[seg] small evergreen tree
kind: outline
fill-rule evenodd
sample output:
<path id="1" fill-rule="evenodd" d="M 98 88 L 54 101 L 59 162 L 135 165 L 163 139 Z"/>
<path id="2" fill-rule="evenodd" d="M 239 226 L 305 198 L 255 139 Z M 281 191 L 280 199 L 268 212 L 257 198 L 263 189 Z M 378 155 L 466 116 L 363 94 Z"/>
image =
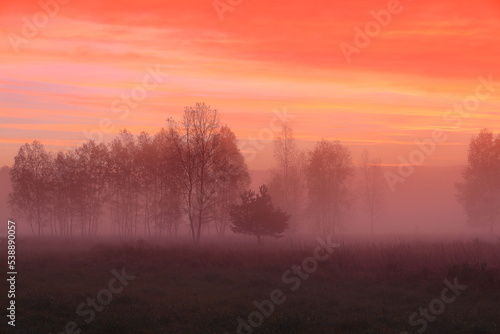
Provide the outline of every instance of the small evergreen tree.
<path id="1" fill-rule="evenodd" d="M 259 244 L 261 244 L 261 237 L 266 236 L 277 238 L 282 237 L 282 233 L 288 228 L 288 221 L 291 217 L 279 208 L 275 208 L 273 204 L 266 185 L 262 185 L 259 189 L 259 193 L 250 190 L 246 191 L 241 194 L 241 204 L 231 206 L 230 211 L 230 219 L 232 224 L 231 228 L 234 233 L 246 234 L 256 236 Z"/>

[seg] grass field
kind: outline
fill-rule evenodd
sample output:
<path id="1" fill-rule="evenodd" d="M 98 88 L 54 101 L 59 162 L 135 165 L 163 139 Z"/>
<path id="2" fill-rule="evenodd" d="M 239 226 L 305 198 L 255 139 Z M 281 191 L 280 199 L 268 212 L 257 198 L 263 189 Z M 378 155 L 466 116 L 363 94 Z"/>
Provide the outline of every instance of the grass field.
<path id="1" fill-rule="evenodd" d="M 195 246 L 187 241 L 154 243 L 142 241 L 119 242 L 72 240 L 45 240 L 23 239 L 18 245 L 16 295 L 16 327 L 7 326 L 5 304 L 2 308 L 2 332 L 11 333 L 209 333 L 238 333 L 238 317 L 249 323 L 248 316 L 259 309 L 252 303 L 271 299 L 272 291 L 279 289 L 282 293 L 279 305 L 274 305 L 272 315 L 252 318 L 255 328 L 241 327 L 239 333 L 337 333 L 341 334 L 370 333 L 432 333 L 500 333 L 500 244 L 475 241 L 442 243 L 403 241 L 373 244 L 345 242 L 305 278 L 288 274 L 288 278 L 294 277 L 294 283 L 285 283 L 282 277 L 295 265 L 301 265 L 305 259 L 312 257 L 318 244 L 313 240 L 293 244 L 284 242 L 271 246 L 272 240 L 259 249 L 254 243 L 212 241 Z M 416 325 L 410 325 L 409 317 L 420 308 L 428 308 L 431 301 L 441 298 L 446 279 L 453 284 L 455 278 L 467 287 L 430 321 L 422 320 Z M 104 289 L 109 289 L 109 283 L 115 276 L 111 271 L 121 272 L 123 267 L 128 275 L 134 275 L 119 292 L 111 294 L 111 300 L 91 317 L 88 305 L 86 316 L 76 314 L 77 307 L 89 297 L 94 298 Z M 1 290 L 7 291 L 5 280 Z M 100 297 L 110 297 L 103 292 Z M 414 320 L 426 318 L 419 315 Z"/>

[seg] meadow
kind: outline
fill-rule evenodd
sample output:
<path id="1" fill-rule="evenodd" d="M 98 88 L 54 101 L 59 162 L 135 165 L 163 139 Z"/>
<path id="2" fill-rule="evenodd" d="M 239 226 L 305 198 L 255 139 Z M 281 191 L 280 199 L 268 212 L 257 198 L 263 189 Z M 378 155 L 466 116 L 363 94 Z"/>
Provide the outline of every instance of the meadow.
<path id="1" fill-rule="evenodd" d="M 211 239 L 196 245 L 188 240 L 107 240 L 19 238 L 17 249 L 16 328 L 8 327 L 4 319 L 0 332 L 29 334 L 56 333 L 294 333 L 348 334 L 369 333 L 467 333 L 500 333 L 500 243 L 475 240 L 450 241 L 399 239 L 370 241 L 352 238 L 337 241 L 341 244 L 326 260 L 318 262 L 317 268 L 299 280 L 299 286 L 283 280 L 283 275 L 313 256 L 318 243 L 313 237 L 296 240 L 268 240 L 260 247 L 252 240 L 242 238 L 229 240 Z M 445 279 L 454 284 L 455 278 L 464 289 L 436 315 L 418 316 L 411 325 L 409 318 L 414 313 L 430 307 L 432 301 L 442 299 Z M 107 302 L 91 315 L 89 311 L 83 316 L 76 313 L 77 307 L 88 298 L 96 298 L 103 289 L 110 289 L 110 281 L 124 269 L 131 278 L 118 290 L 118 280 L 114 280 L 114 294 L 100 293 Z M 279 305 L 264 306 L 262 319 L 255 317 L 258 304 L 271 299 L 275 290 L 282 291 Z M 254 327 L 238 326 L 238 319 L 259 324 Z M 7 286 L 4 280 L 1 289 L 6 292 Z M 3 306 L 2 319 L 8 314 Z M 447 299 L 451 299 L 452 292 L 448 291 Z"/>

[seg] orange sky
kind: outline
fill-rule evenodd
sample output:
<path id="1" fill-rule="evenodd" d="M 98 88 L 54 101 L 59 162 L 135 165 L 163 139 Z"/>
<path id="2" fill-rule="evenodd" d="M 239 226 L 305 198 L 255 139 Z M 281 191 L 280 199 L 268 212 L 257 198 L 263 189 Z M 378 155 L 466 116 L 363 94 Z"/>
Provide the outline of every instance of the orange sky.
<path id="1" fill-rule="evenodd" d="M 458 1 L 401 0 L 401 13 L 393 14 L 390 22 L 347 62 L 339 45 L 343 42 L 353 44 L 355 26 L 362 28 L 373 19 L 369 12 L 387 8 L 390 1 L 280 1 L 244 0 L 220 18 L 213 6 L 213 0 L 151 0 L 133 1 L 61 0 L 58 11 L 44 23 L 39 0 L 1 0 L 0 9 L 0 165 L 11 164 L 20 144 L 38 139 L 52 150 L 64 149 L 87 139 L 82 132 L 98 129 L 102 119 L 109 119 L 114 130 L 104 136 L 106 141 L 122 127 L 137 133 L 145 129 L 153 133 L 163 126 L 168 117 L 179 118 L 184 106 L 203 101 L 218 109 L 222 118 L 242 139 L 257 138 L 274 120 L 273 110 L 286 111 L 293 116 L 292 125 L 304 148 L 312 147 L 313 142 L 322 138 L 339 139 L 351 147 L 356 160 L 361 150 L 367 148 L 387 164 L 398 164 L 400 155 L 407 156 L 415 149 L 414 141 L 430 138 L 434 129 L 448 130 L 448 138 L 425 164 L 451 165 L 464 163 L 469 136 L 485 126 L 500 132 L 500 85 L 458 126 L 442 118 L 450 107 L 476 92 L 480 76 L 500 82 L 500 0 Z M 148 73 L 147 68 L 161 66 L 163 83 L 147 92 L 147 96 L 124 117 L 112 110 L 113 103 L 142 83 Z M 251 168 L 267 168 L 272 145 L 263 143 L 256 159 L 250 162 Z M 34 14 L 42 23 L 33 37 L 20 41 L 25 18 L 32 22 Z M 12 40 L 20 43 L 16 52 Z M 56 0 L 42 0 L 43 4 Z"/>

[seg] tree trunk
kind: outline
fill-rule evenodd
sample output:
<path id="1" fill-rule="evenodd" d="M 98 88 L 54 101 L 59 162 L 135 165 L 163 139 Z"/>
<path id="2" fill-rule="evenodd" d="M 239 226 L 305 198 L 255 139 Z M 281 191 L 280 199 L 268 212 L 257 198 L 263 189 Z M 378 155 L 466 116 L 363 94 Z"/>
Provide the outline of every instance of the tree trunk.
<path id="1" fill-rule="evenodd" d="M 198 219 L 197 234 L 196 239 L 196 243 L 199 243 L 200 239 L 202 223 L 202 219 L 203 211 L 200 207 Z"/>

